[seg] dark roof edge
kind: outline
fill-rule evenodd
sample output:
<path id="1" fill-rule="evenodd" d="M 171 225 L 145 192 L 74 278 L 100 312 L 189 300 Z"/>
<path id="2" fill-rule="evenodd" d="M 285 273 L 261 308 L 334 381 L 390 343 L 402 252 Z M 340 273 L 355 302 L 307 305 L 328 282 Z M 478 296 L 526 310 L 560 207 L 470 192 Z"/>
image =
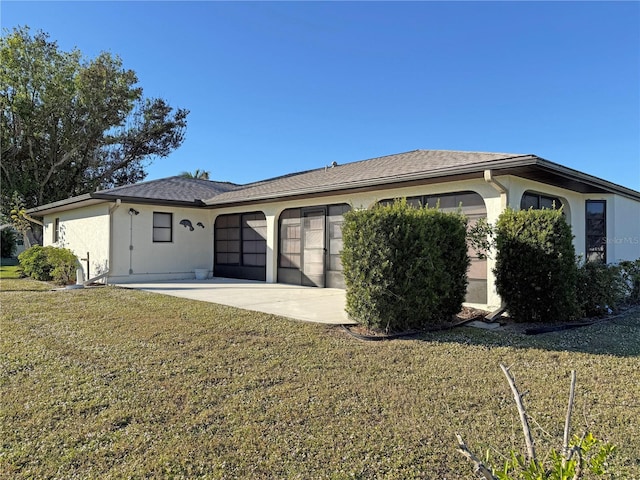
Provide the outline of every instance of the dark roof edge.
<path id="1" fill-rule="evenodd" d="M 81 195 L 50 203 L 39 206 L 34 207 L 27 210 L 27 214 L 32 215 L 38 216 L 39 212 L 58 208 L 63 207 L 77 203 L 81 203 L 90 200 L 94 198 L 92 193 L 89 193 Z"/>
<path id="2" fill-rule="evenodd" d="M 546 168 L 566 177 L 576 179 L 584 183 L 607 190 L 612 193 L 616 193 L 626 197 L 640 201 L 640 192 L 600 178 L 562 165 L 536 156 L 537 160 L 536 164 L 541 167 Z"/>
<path id="3" fill-rule="evenodd" d="M 92 198 L 113 201 L 119 199 L 123 202 L 147 205 L 176 206 L 193 207 L 200 207 L 205 205 L 203 201 L 199 199 L 195 199 L 191 201 L 164 199 L 157 199 L 141 197 L 135 197 L 112 194 L 96 193 L 90 194 Z"/>
<path id="4" fill-rule="evenodd" d="M 206 205 L 199 199 L 195 199 L 191 201 L 169 200 L 122 196 L 120 195 L 93 192 L 46 204 L 28 209 L 27 214 L 34 216 L 42 216 L 48 211 L 79 204 L 86 203 L 86 205 L 78 205 L 79 207 L 93 205 L 101 201 L 114 202 L 119 199 L 123 202 L 128 203 L 148 205 L 169 206 L 196 207 L 201 207 Z"/>

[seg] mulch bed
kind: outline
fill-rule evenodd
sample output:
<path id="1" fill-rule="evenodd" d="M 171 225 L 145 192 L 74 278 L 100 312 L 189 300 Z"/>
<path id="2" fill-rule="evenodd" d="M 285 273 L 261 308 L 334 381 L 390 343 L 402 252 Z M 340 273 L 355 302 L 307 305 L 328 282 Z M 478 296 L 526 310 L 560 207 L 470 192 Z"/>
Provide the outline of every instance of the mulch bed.
<path id="1" fill-rule="evenodd" d="M 486 322 L 485 318 L 490 312 L 467 307 L 463 307 L 461 311 L 448 322 L 443 323 L 439 326 L 422 330 L 414 330 L 398 332 L 371 329 L 363 325 L 344 325 L 343 329 L 351 335 L 359 339 L 376 341 L 418 337 L 422 334 L 429 332 L 445 330 L 463 326 L 474 321 Z M 620 310 L 614 314 L 601 317 L 585 318 L 575 322 L 540 322 L 536 323 L 526 322 L 517 322 L 505 315 L 501 316 L 494 322 L 501 326 L 491 331 L 498 332 L 534 335 L 583 327 L 613 320 L 630 312 L 640 310 L 640 306 L 631 306 Z"/>

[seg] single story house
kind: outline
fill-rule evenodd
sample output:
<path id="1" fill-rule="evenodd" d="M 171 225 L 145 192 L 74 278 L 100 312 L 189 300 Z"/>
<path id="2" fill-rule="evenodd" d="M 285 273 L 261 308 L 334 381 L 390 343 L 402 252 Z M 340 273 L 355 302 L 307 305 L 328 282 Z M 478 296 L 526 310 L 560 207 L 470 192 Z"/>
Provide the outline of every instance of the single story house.
<path id="1" fill-rule="evenodd" d="M 439 205 L 444 209 L 461 208 L 472 219 L 486 217 L 492 224 L 507 206 L 517 209 L 561 206 L 573 230 L 576 252 L 588 258 L 599 258 L 609 262 L 640 258 L 640 192 L 600 179 L 529 154 L 517 154 L 417 150 L 340 165 L 336 164 L 244 185 L 179 177 L 172 177 L 94 192 L 30 209 L 28 214 L 43 218 L 45 244 L 70 248 L 81 260 L 87 279 L 104 273 L 109 283 L 120 283 L 193 278 L 195 269 L 205 269 L 209 275 L 314 286 L 344 288 L 340 257 L 343 214 L 351 208 L 369 208 L 377 203 L 402 197 L 415 204 Z M 469 270 L 468 305 L 492 309 L 502 303 L 494 288 L 493 260 L 473 259 Z"/>

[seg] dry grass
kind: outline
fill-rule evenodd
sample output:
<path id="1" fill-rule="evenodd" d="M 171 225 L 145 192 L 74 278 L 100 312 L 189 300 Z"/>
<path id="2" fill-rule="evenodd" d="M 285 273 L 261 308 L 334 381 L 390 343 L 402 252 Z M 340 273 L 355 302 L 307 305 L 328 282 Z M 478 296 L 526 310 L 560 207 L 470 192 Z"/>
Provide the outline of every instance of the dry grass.
<path id="1" fill-rule="evenodd" d="M 640 478 L 640 373 L 640 313 L 597 326 L 531 337 L 465 329 L 430 334 L 421 339 L 363 343 L 344 334 L 339 328 L 304 323 L 223 306 L 122 289 L 102 288 L 58 292 L 36 291 L 50 287 L 28 280 L 3 280 L 0 295 L 2 307 L 0 361 L 0 478 L 394 478 L 472 478 L 470 465 L 456 452 L 455 432 L 461 433 L 474 451 L 507 452 L 524 444 L 510 390 L 497 364 L 509 364 L 521 389 L 531 391 L 526 400 L 542 453 L 551 445 L 559 447 L 571 368 L 579 371 L 574 430 L 579 433 L 587 426 L 597 437 L 620 446 L 612 464 L 619 478 Z"/>

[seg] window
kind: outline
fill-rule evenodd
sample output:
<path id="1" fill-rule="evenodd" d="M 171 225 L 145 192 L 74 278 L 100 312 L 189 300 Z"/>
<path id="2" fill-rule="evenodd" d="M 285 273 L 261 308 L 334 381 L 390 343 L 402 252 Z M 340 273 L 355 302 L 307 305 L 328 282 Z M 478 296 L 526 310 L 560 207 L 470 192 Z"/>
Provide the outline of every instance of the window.
<path id="1" fill-rule="evenodd" d="M 424 206 L 431 208 L 437 207 L 444 212 L 455 211 L 461 206 L 465 215 L 477 215 L 486 216 L 486 210 L 484 201 L 480 195 L 474 192 L 468 191 L 461 191 L 452 193 L 406 197 L 407 204 L 417 208 Z M 393 203 L 396 199 L 386 199 L 378 202 L 383 205 L 388 205 Z"/>
<path id="2" fill-rule="evenodd" d="M 343 248 L 342 231 L 342 226 L 344 222 L 344 214 L 349 211 L 351 207 L 345 204 L 329 206 L 328 211 L 329 215 L 327 220 L 329 233 L 328 235 L 329 245 L 329 259 L 328 270 L 333 271 L 342 272 L 343 270 L 340 254 Z"/>
<path id="3" fill-rule="evenodd" d="M 60 236 L 60 220 L 59 218 L 55 218 L 54 222 L 53 241 L 55 243 L 59 242 Z"/>
<path id="4" fill-rule="evenodd" d="M 240 265 L 240 229 L 241 215 L 223 215 L 216 218 L 215 228 L 216 263 L 223 265 Z"/>
<path id="5" fill-rule="evenodd" d="M 243 265 L 248 266 L 266 266 L 266 241 L 267 233 L 266 216 L 262 213 L 254 213 L 252 214 L 246 214 L 242 215 L 242 253 Z"/>
<path id="6" fill-rule="evenodd" d="M 283 212 L 280 217 L 280 245 L 279 266 L 282 268 L 288 268 L 299 269 L 301 266 L 301 209 L 288 209 Z"/>
<path id="7" fill-rule="evenodd" d="M 591 261 L 597 261 L 606 262 L 606 200 L 587 200 L 585 205 L 586 219 L 586 260 Z"/>
<path id="8" fill-rule="evenodd" d="M 154 212 L 153 215 L 153 242 L 172 242 L 172 219 L 173 215 L 172 213 Z"/>
<path id="9" fill-rule="evenodd" d="M 260 267 L 266 266 L 266 242 L 267 230 L 266 218 L 263 213 L 257 213 L 222 215 L 217 218 L 215 224 L 215 245 L 216 265 L 222 265 Z"/>
<path id="10" fill-rule="evenodd" d="M 531 208 L 536 209 L 558 209 L 562 207 L 563 203 L 559 198 L 536 193 L 527 190 L 522 196 L 520 209 L 527 210 Z"/>

